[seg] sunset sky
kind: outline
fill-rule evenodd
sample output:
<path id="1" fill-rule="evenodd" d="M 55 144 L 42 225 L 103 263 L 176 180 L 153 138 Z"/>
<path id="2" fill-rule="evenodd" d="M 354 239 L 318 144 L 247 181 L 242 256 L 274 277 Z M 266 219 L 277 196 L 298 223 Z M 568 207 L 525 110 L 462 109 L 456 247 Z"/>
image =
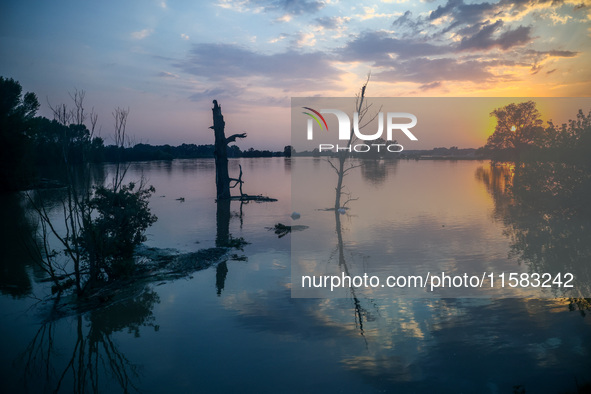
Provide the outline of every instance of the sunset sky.
<path id="1" fill-rule="evenodd" d="M 463 0 L 412 1 L 394 0 L 363 2 L 299 0 L 135 1 L 106 1 L 98 2 L 64 1 L 42 2 L 23 0 L 2 2 L 0 9 L 0 75 L 18 80 L 26 91 L 36 92 L 41 103 L 41 115 L 50 117 L 49 104 L 69 103 L 68 91 L 85 89 L 87 106 L 96 108 L 107 144 L 113 128 L 112 111 L 115 107 L 130 107 L 129 129 L 136 141 L 154 144 L 212 143 L 211 100 L 216 99 L 222 104 L 228 133 L 247 131 L 249 137 L 237 144 L 244 150 L 250 147 L 280 149 L 290 141 L 290 98 L 310 96 L 345 97 L 355 94 L 371 70 L 371 81 L 366 95 L 378 97 L 421 96 L 540 97 L 587 97 L 591 91 L 591 0 L 540 1 L 504 0 L 497 2 L 474 2 Z M 457 140 L 450 139 L 450 145 L 463 145 Z"/>

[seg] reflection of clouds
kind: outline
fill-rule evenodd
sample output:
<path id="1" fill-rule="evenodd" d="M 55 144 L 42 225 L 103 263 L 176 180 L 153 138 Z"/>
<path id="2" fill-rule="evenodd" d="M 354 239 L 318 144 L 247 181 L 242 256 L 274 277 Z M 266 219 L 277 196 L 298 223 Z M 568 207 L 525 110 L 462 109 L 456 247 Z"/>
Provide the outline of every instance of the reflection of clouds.
<path id="1" fill-rule="evenodd" d="M 360 375 L 377 388 L 389 391 L 416 392 L 432 390 L 434 382 L 443 382 L 442 392 L 457 392 L 460 381 L 464 392 L 480 392 L 486 383 L 498 388 L 528 382 L 528 387 L 545 389 L 545 384 L 555 385 L 559 390 L 565 385 L 552 374 L 559 372 L 561 363 L 570 366 L 573 375 L 582 377 L 590 363 L 586 357 L 591 349 L 591 339 L 588 333 L 588 323 L 576 314 L 567 312 L 567 301 L 557 300 L 423 299 L 371 299 L 358 297 L 364 311 L 363 338 L 357 323 L 355 306 L 352 298 L 328 299 L 291 299 L 289 288 L 270 290 L 262 287 L 256 290 L 224 295 L 221 301 L 226 309 L 233 311 L 238 325 L 259 332 L 273 333 L 286 342 L 316 343 L 309 352 L 319 351 L 336 359 L 345 370 Z M 523 366 L 528 366 L 527 373 L 530 378 L 525 379 Z M 308 358 L 313 359 L 318 356 L 310 353 Z"/>
<path id="2" fill-rule="evenodd" d="M 458 392 L 458 384 L 466 385 L 463 391 L 470 392 L 483 391 L 478 387 L 487 381 L 498 387 L 526 380 L 522 373 L 524 365 L 535 365 L 537 369 L 526 372 L 535 376 L 531 385 L 538 384 L 543 391 L 547 389 L 541 381 L 549 382 L 543 371 L 555 371 L 561 364 L 572 368 L 572 374 L 584 378 L 589 364 L 586 357 L 591 346 L 588 330 L 575 315 L 566 315 L 565 301 L 517 300 L 449 300 L 423 301 L 414 300 L 408 303 L 412 307 L 402 314 L 411 320 L 415 319 L 423 328 L 424 338 L 419 338 L 406 330 L 407 324 L 391 318 L 386 320 L 386 329 L 380 330 L 379 336 L 370 339 L 369 354 L 354 355 L 343 360 L 344 366 L 389 387 L 393 384 L 404 392 L 422 391 L 436 381 L 450 383 L 449 388 L 442 387 L 442 392 Z M 550 379 L 551 383 L 564 388 L 568 383 Z M 394 344 L 391 348 L 379 346 L 389 341 L 384 337 L 389 337 Z M 400 386 L 400 383 L 413 383 L 409 386 Z M 370 344 L 377 339 L 379 345 Z M 430 314 L 421 314 L 430 309 Z M 535 317 L 529 314 L 535 310 Z"/>
<path id="3" fill-rule="evenodd" d="M 358 372 L 365 376 L 381 379 L 385 377 L 389 380 L 399 382 L 405 382 L 416 381 L 424 379 L 425 373 L 420 365 L 412 363 L 409 364 L 403 357 L 396 355 L 390 355 L 392 356 L 375 358 L 370 356 L 358 356 L 342 360 L 345 367 Z"/>
<path id="4" fill-rule="evenodd" d="M 259 331 L 269 331 L 282 335 L 286 335 L 292 339 L 301 338 L 328 338 L 349 336 L 352 328 L 345 324 L 334 324 L 321 312 L 323 300 L 307 299 L 291 299 L 289 289 L 284 290 L 259 290 L 253 293 L 245 292 L 227 295 L 221 301 L 224 307 L 237 312 L 236 317 L 240 324 Z"/>
<path id="5" fill-rule="evenodd" d="M 445 273 L 453 276 L 467 274 L 482 278 L 483 273 L 527 272 L 527 267 L 518 264 L 515 256 L 510 255 L 510 242 L 503 233 L 504 224 L 491 221 L 490 212 L 495 210 L 495 205 L 482 186 L 481 180 L 486 178 L 490 184 L 507 186 L 506 172 L 500 171 L 490 174 L 477 170 L 482 165 L 477 162 L 418 162 L 396 161 L 394 165 L 382 160 L 385 169 L 389 167 L 386 178 L 374 187 L 367 187 L 367 173 L 382 165 L 380 161 L 365 160 L 365 166 L 345 178 L 346 187 L 359 199 L 351 203 L 350 208 L 341 220 L 343 242 L 350 275 L 379 275 L 383 285 L 388 276 L 431 275 Z M 310 228 L 303 232 L 292 234 L 292 274 L 295 279 L 304 275 L 340 275 L 335 247 L 334 213 L 317 210 L 329 204 L 329 193 L 334 193 L 334 172 L 326 165 L 316 169 L 311 161 L 300 161 L 297 168 L 292 171 L 297 176 L 292 191 L 292 201 Z M 494 287 L 441 289 L 431 294 L 424 289 L 378 287 L 358 290 L 360 294 L 370 297 L 413 296 L 446 297 L 477 295 L 514 297 L 553 296 L 539 288 L 500 288 L 497 276 Z M 333 296 L 336 294 L 319 288 L 300 290 L 296 294 L 306 293 L 312 296 Z"/>

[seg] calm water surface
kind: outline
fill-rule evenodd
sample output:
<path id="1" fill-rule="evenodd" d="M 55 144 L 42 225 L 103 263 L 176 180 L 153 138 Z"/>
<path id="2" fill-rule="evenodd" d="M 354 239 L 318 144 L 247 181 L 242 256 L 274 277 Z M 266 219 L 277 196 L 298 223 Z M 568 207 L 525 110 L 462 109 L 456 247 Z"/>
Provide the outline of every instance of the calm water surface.
<path id="1" fill-rule="evenodd" d="M 267 195 L 279 201 L 270 203 L 231 204 L 230 234 L 250 242 L 243 251 L 235 250 L 227 261 L 178 280 L 152 283 L 124 290 L 120 301 L 100 309 L 47 322 L 47 289 L 26 251 L 27 235 L 34 225 L 17 196 L 2 195 L 2 247 L 0 313 L 0 391 L 7 392 L 245 392 L 378 392 L 511 393 L 520 384 L 530 393 L 575 391 L 577 382 L 591 381 L 591 324 L 589 318 L 569 309 L 569 301 L 556 299 L 492 298 L 389 298 L 347 294 L 335 299 L 299 299 L 291 297 L 290 241 L 295 233 L 280 238 L 268 228 L 277 223 L 309 225 L 309 229 L 296 234 L 316 239 L 317 245 L 335 245 L 335 215 L 318 209 L 331 207 L 331 185 L 326 183 L 307 186 L 326 191 L 326 199 L 292 207 L 291 176 L 297 166 L 325 171 L 327 163 L 314 158 L 230 160 L 230 172 L 238 173 L 238 163 L 243 167 L 246 193 Z M 355 270 L 374 263 L 358 245 L 380 233 L 392 238 L 392 253 L 403 257 L 401 261 L 421 265 L 437 257 L 446 264 L 498 260 L 521 271 L 535 263 L 550 264 L 566 255 L 541 255 L 535 262 L 530 257 L 533 240 L 518 248 L 522 223 L 507 217 L 519 217 L 510 204 L 518 198 L 504 194 L 507 174 L 482 162 L 402 162 L 372 162 L 352 173 L 347 187 L 359 198 L 343 218 L 342 231 L 349 265 Z M 214 246 L 218 227 L 214 197 L 214 169 L 212 160 L 176 160 L 172 162 L 133 163 L 128 178 L 144 177 L 157 189 L 149 204 L 159 220 L 148 230 L 147 246 L 189 252 Z M 388 216 L 375 209 L 385 203 L 367 199 L 388 193 L 393 195 Z M 412 194 L 396 191 L 421 175 L 430 177 Z M 373 228 L 366 223 L 383 223 L 375 215 L 399 218 L 385 227 Z M 330 255 L 315 259 L 315 266 L 336 264 Z M 588 233 L 571 235 L 579 244 L 584 246 Z M 289 218 L 294 208 L 303 214 L 297 223 Z M 404 244 L 420 252 L 414 260 Z M 577 254 L 586 259 L 588 248 L 580 247 Z M 102 172 L 108 180 L 111 167 L 106 164 Z M 472 238 L 485 241 L 486 247 L 468 241 Z M 316 248 L 312 239 L 309 250 Z"/>

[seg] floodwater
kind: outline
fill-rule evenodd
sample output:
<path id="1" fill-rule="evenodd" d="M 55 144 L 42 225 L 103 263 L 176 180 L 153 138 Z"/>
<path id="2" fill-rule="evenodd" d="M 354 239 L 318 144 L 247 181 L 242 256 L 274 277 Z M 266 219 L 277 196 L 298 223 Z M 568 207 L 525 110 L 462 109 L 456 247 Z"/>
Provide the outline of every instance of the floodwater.
<path id="1" fill-rule="evenodd" d="M 391 270 L 387 263 L 400 262 L 399 267 L 422 269 L 435 261 L 437 268 L 465 270 L 469 265 L 522 272 L 575 271 L 587 283 L 591 251 L 590 218 L 586 202 L 589 174 L 557 166 L 515 169 L 476 161 L 369 161 L 351 171 L 344 181 L 353 200 L 344 216 L 324 209 L 334 206 L 334 187 L 326 159 L 300 158 L 230 159 L 231 175 L 242 165 L 245 194 L 264 194 L 279 201 L 243 204 L 232 202 L 228 232 L 250 243 L 241 250 L 232 250 L 225 261 L 180 279 L 146 283 L 124 290 L 117 302 L 87 312 L 47 320 L 52 304 L 43 272 L 34 265 L 28 252 L 35 223 L 19 195 L 1 195 L 3 257 L 0 264 L 0 391 L 5 392 L 294 392 L 375 392 L 510 393 L 523 388 L 528 392 L 576 392 L 577 386 L 591 381 L 591 320 L 579 310 L 590 306 L 581 299 L 523 297 L 521 293 L 480 294 L 477 298 L 445 298 L 438 293 L 423 297 L 399 293 L 341 292 L 337 298 L 292 298 L 291 241 L 313 272 L 325 273 L 346 265 L 351 272 Z M 158 221 L 148 229 L 146 247 L 174 249 L 181 254 L 215 246 L 221 228 L 216 214 L 213 159 L 134 163 L 127 174 L 130 180 L 142 177 L 157 189 L 149 204 Z M 269 229 L 278 223 L 309 227 L 280 237 Z M 96 177 L 108 181 L 112 167 L 106 164 Z M 298 221 L 289 218 L 294 209 L 302 215 Z M 296 174 L 318 174 L 301 180 Z"/>

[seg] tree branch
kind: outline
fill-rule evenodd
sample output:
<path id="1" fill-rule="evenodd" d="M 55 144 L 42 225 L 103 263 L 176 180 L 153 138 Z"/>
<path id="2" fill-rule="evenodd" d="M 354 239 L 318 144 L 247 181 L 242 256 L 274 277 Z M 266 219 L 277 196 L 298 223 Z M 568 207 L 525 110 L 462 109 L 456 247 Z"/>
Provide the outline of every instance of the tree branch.
<path id="1" fill-rule="evenodd" d="M 248 133 L 242 133 L 240 134 L 235 134 L 231 136 L 226 138 L 226 144 L 228 144 L 235 141 L 238 138 L 246 138 L 247 134 Z"/>

